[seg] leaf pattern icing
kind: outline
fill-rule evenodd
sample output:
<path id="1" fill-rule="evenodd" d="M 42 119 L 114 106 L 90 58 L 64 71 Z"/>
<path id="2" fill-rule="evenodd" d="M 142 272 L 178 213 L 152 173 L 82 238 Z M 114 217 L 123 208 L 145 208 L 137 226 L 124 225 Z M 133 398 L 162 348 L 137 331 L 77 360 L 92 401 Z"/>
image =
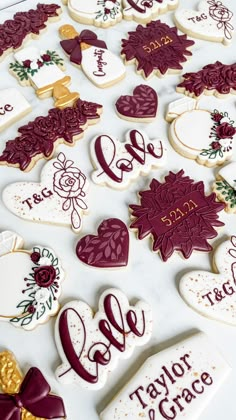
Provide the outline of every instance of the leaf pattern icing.
<path id="1" fill-rule="evenodd" d="M 158 102 L 158 98 L 155 90 L 149 86 L 144 84 L 137 86 L 133 91 L 133 96 L 126 95 L 122 96 L 117 100 L 116 104 L 116 108 L 118 112 L 121 116 L 127 117 L 130 119 L 147 119 L 151 120 L 156 117 Z"/>

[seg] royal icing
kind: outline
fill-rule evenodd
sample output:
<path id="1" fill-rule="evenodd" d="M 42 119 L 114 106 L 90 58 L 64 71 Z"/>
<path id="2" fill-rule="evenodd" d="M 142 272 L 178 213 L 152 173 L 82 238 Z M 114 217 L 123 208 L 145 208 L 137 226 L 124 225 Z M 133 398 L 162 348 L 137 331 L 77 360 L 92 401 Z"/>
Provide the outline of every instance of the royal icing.
<path id="1" fill-rule="evenodd" d="M 25 98 L 17 89 L 13 88 L 6 89 L 0 90 L 0 131 L 2 131 L 8 126 L 12 123 L 19 119 L 31 111 L 31 106 Z"/>
<path id="2" fill-rule="evenodd" d="M 183 98 L 171 103 L 168 108 L 167 115 L 167 120 L 172 122 L 170 126 L 169 135 L 170 142 L 177 152 L 186 157 L 191 159 L 195 159 L 197 163 L 211 167 L 219 165 L 230 159 L 233 153 L 234 137 L 236 133 L 236 127 L 227 112 L 221 112 L 216 109 L 212 112 L 205 109 L 196 109 L 197 105 L 197 100 L 190 98 Z"/>
<path id="3" fill-rule="evenodd" d="M 231 238 L 220 245 L 214 253 L 214 269 L 217 273 L 197 270 L 187 273 L 181 278 L 179 286 L 180 293 L 183 298 L 190 307 L 202 315 L 212 319 L 236 326 L 236 242 L 236 237 L 232 236 Z"/>
<path id="4" fill-rule="evenodd" d="M 10 166 L 18 167 L 23 171 L 27 171 L 31 170 L 37 161 L 44 157 L 47 159 L 51 157 L 58 143 L 64 143 L 72 146 L 78 138 L 82 137 L 84 131 L 88 125 L 96 123 L 99 119 L 102 111 L 102 106 L 93 102 L 89 102 L 78 99 L 75 103 L 73 107 L 68 107 L 61 110 L 56 108 L 50 109 L 47 116 L 40 116 L 26 125 L 19 128 L 20 135 L 14 139 L 7 141 L 5 148 L 0 156 L 0 165 L 3 164 Z"/>
<path id="5" fill-rule="evenodd" d="M 183 80 L 177 87 L 177 91 L 184 93 L 187 95 L 192 96 L 198 97 L 203 94 L 213 94 L 218 97 L 222 97 L 231 93 L 234 94 L 236 93 L 236 63 L 228 65 L 222 63 L 217 60 L 214 64 L 210 64 L 203 67 L 201 71 L 195 72 L 187 73 L 182 76 Z"/>
<path id="6" fill-rule="evenodd" d="M 31 330 L 38 325 L 43 323 L 58 312 L 59 306 L 58 300 L 61 293 L 61 283 L 64 277 L 64 273 L 60 261 L 54 252 L 49 248 L 41 246 L 35 246 L 30 250 L 26 250 L 22 249 L 23 241 L 15 232 L 5 231 L 0 234 L 0 265 L 2 284 L 0 298 L 0 321 L 9 322 L 16 327 L 20 327 L 26 330 Z"/>
<path id="7" fill-rule="evenodd" d="M 236 213 L 236 162 L 232 162 L 226 166 L 221 169 L 218 173 L 217 178 L 213 185 L 213 189 L 219 201 L 223 201 L 226 205 L 225 210 L 230 213 Z"/>
<path id="8" fill-rule="evenodd" d="M 128 264 L 129 246 L 129 234 L 126 226 L 120 219 L 112 218 L 103 221 L 98 228 L 98 235 L 87 235 L 81 238 L 77 244 L 76 249 L 76 253 L 79 259 L 84 263 L 90 266 L 100 268 L 114 268 L 126 266 Z"/>
<path id="9" fill-rule="evenodd" d="M 63 3 L 68 5 L 69 12 L 73 19 L 77 21 L 82 23 L 94 25 L 100 27 L 106 27 L 117 24 L 122 18 L 121 7 L 121 0 L 91 0 L 87 1 L 81 0 L 63 0 Z"/>
<path id="10" fill-rule="evenodd" d="M 1 420 L 18 419 L 26 418 L 30 420 L 39 419 L 66 419 L 66 414 L 63 399 L 56 395 L 52 395 L 50 386 L 45 378 L 39 369 L 31 366 L 24 378 L 13 354 L 7 350 L 0 353 L 0 384 L 1 388 L 4 393 L 0 393 L 0 404 Z"/>
<path id="11" fill-rule="evenodd" d="M 217 236 L 217 231 L 213 228 L 225 225 L 218 218 L 217 212 L 223 210 L 224 205 L 215 201 L 215 194 L 205 195 L 203 181 L 195 182 L 187 176 L 183 176 L 185 171 L 181 170 L 177 173 L 170 172 L 165 178 L 165 182 L 161 183 L 154 178 L 150 185 L 150 189 L 139 193 L 140 199 L 140 205 L 130 205 L 132 217 L 132 222 L 130 227 L 138 231 L 138 239 L 142 239 L 152 234 L 153 242 L 153 251 L 159 251 L 164 262 L 176 251 L 180 252 L 184 258 L 189 258 L 194 250 L 201 251 L 209 251 L 213 249 L 207 241 Z"/>
<path id="12" fill-rule="evenodd" d="M 64 25 L 59 30 L 61 36 L 66 39 L 60 42 L 61 45 L 64 50 L 69 56 L 71 62 L 81 66 L 82 70 L 91 81 L 97 86 L 102 88 L 107 87 L 121 80 L 125 75 L 125 67 L 120 58 L 119 58 L 107 49 L 105 42 L 98 40 L 96 35 L 94 32 L 87 30 L 83 30 L 79 35 L 71 25 Z"/>
<path id="13" fill-rule="evenodd" d="M 123 8 L 124 6 L 123 13 L 124 19 L 130 20 L 132 19 L 138 22 L 146 22 L 151 20 L 160 14 L 175 9 L 178 5 L 178 0 L 123 0 Z"/>
<path id="14" fill-rule="evenodd" d="M 169 420 L 174 419 L 180 419 L 195 420 L 199 418 L 202 412 L 230 373 L 231 369 L 217 350 L 204 333 L 198 333 L 193 336 L 179 343 L 148 358 L 136 373 L 107 407 L 100 415 L 100 420 L 118 420 L 126 418 L 130 420 L 136 420 L 139 418 L 150 420 L 165 419 Z"/>
<path id="15" fill-rule="evenodd" d="M 189 49 L 194 43 L 194 41 L 187 39 L 187 35 L 178 35 L 176 27 L 170 27 L 159 20 L 150 22 L 145 27 L 138 25 L 135 31 L 129 32 L 129 37 L 127 40 L 123 39 L 121 54 L 125 58 L 126 62 L 135 61 L 137 65 L 137 72 L 141 74 L 144 78 L 147 78 L 154 74 L 160 76 L 172 71 L 180 71 L 182 67 L 181 63 L 186 62 L 186 56 L 191 56 L 192 54 Z"/>
<path id="16" fill-rule="evenodd" d="M 64 384 L 76 383 L 85 388 L 92 390 L 96 390 L 102 388 L 106 383 L 108 376 L 117 366 L 119 359 L 125 359 L 131 356 L 135 347 L 143 345 L 149 341 L 152 330 L 152 316 L 150 306 L 145 302 L 139 300 L 135 306 L 131 306 L 126 296 L 119 289 L 108 289 L 101 296 L 99 300 L 99 311 L 94 315 L 91 307 L 82 301 L 73 301 L 66 304 L 61 310 L 56 321 L 55 332 L 55 336 L 57 348 L 63 363 L 56 371 L 56 376 L 59 381 Z"/>
<path id="17" fill-rule="evenodd" d="M 165 165 L 166 161 L 166 150 L 161 140 L 150 140 L 146 134 L 140 130 L 130 130 L 126 135 L 126 140 L 122 143 L 117 140 L 114 137 L 106 135 L 100 135 L 92 140 L 90 149 L 92 161 L 96 169 L 92 174 L 92 179 L 95 183 L 108 186 L 114 188 L 125 188 L 141 173 L 145 175 L 153 168 L 159 168 Z"/>
<path id="18" fill-rule="evenodd" d="M 143 122 L 151 122 L 156 117 L 158 104 L 158 97 L 156 91 L 148 85 L 138 85 L 133 91 L 133 96 L 125 95 L 119 97 L 115 104 L 117 112 L 120 117 L 131 121 L 135 121 L 140 120 Z"/>
<path id="19" fill-rule="evenodd" d="M 224 5 L 223 2 L 216 0 L 202 0 L 199 4 L 197 11 L 188 9 L 180 9 L 175 12 L 175 22 L 179 29 L 193 37 L 217 42 L 221 42 L 226 45 L 231 42 L 234 30 L 233 23 L 233 12 Z"/>
<path id="20" fill-rule="evenodd" d="M 73 161 L 66 158 L 65 154 L 61 153 L 54 159 L 46 163 L 42 171 L 40 183 L 30 182 L 19 182 L 11 184 L 4 189 L 2 195 L 3 201 L 8 209 L 19 217 L 32 221 L 52 223 L 63 225 L 69 225 L 77 233 L 82 227 L 82 214 L 88 210 L 86 197 L 88 186 L 88 182 L 86 177 Z"/>

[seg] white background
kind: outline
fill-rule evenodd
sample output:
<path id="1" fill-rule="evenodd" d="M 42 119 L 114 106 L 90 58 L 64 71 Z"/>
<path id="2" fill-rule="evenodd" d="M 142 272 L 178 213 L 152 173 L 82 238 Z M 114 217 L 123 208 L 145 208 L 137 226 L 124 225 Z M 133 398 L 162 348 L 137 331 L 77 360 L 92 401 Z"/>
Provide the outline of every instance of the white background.
<path id="1" fill-rule="evenodd" d="M 148 187 L 152 177 L 162 180 L 169 170 L 176 171 L 182 168 L 197 181 L 204 180 L 206 192 L 210 193 L 217 169 L 209 169 L 178 155 L 169 145 L 167 136 L 168 124 L 164 121 L 164 117 L 168 103 L 183 96 L 174 92 L 181 76 L 167 76 L 161 79 L 155 76 L 146 82 L 157 91 L 159 97 L 158 116 L 152 124 L 136 124 L 123 121 L 116 116 L 114 104 L 120 94 L 131 94 L 133 88 L 144 81 L 141 76 L 136 75 L 133 65 L 127 66 L 127 77 L 118 84 L 105 90 L 98 89 L 84 76 L 81 70 L 71 65 L 66 57 L 67 74 L 72 78 L 71 90 L 80 92 L 81 98 L 103 104 L 104 110 L 100 123 L 88 129 L 83 138 L 72 148 L 62 145 L 58 149 L 74 160 L 89 178 L 93 169 L 89 157 L 89 143 L 93 136 L 104 133 L 114 135 L 122 141 L 127 130 L 136 127 L 145 129 L 151 138 L 158 137 L 166 141 L 168 152 L 168 163 L 166 168 L 152 172 L 148 177 L 140 177 L 125 191 L 117 191 L 91 184 L 89 194 L 90 214 L 85 216 L 81 235 L 75 235 L 69 228 L 43 224 L 34 224 L 20 219 L 13 215 L 0 202 L 0 230 L 14 230 L 25 238 L 25 247 L 29 249 L 36 244 L 46 245 L 54 249 L 61 259 L 67 275 L 63 286 L 62 305 L 71 299 L 83 299 L 96 310 L 99 294 L 108 287 L 117 287 L 123 290 L 131 300 L 141 298 L 152 304 L 154 321 L 153 336 L 149 343 L 143 347 L 136 349 L 131 359 L 119 363 L 119 368 L 111 374 L 106 386 L 100 391 L 93 392 L 84 390 L 75 385 L 61 386 L 54 377 L 54 371 L 60 362 L 54 341 L 54 319 L 29 333 L 4 323 L 0 323 L 0 350 L 7 348 L 14 352 L 24 372 L 31 366 L 37 365 L 46 376 L 54 391 L 63 397 L 66 407 L 69 420 L 97 420 L 99 413 L 148 356 L 172 344 L 198 330 L 204 331 L 215 344 L 233 369 L 232 373 L 201 416 L 201 420 L 232 420 L 236 418 L 235 398 L 236 380 L 236 333 L 235 328 L 204 318 L 192 310 L 183 302 L 178 293 L 178 282 L 183 273 L 198 268 L 210 270 L 213 254 L 195 253 L 186 261 L 177 254 L 166 263 L 162 262 L 159 256 L 151 252 L 151 240 L 138 241 L 134 233 L 130 231 L 130 247 L 129 264 L 126 269 L 109 271 L 93 269 L 84 265 L 77 259 L 74 250 L 80 236 L 89 233 L 95 233 L 97 227 L 102 220 L 111 217 L 117 217 L 129 224 L 128 205 L 137 203 L 137 192 Z M 31 103 L 33 112 L 1 134 L 0 152 L 4 147 L 5 141 L 17 137 L 17 128 L 38 116 L 47 114 L 47 110 L 54 106 L 52 99 L 39 100 L 31 87 L 24 88 L 19 86 L 15 78 L 8 73 L 8 65 L 12 58 L 10 54 L 0 65 L 0 89 L 12 86 L 17 87 Z M 228 64 L 235 61 L 235 39 L 228 48 L 220 44 L 197 40 L 192 50 L 193 56 L 184 66 L 184 72 L 200 70 L 202 66 L 220 60 Z M 58 27 L 65 23 L 73 23 L 79 32 L 86 27 L 71 20 L 66 9 L 63 5 L 63 14 L 60 21 L 50 24 L 47 31 L 36 41 L 30 41 L 29 45 L 36 45 L 40 48 L 55 49 L 65 56 L 59 44 Z M 120 39 L 127 37 L 128 30 L 134 30 L 137 23 L 124 21 L 112 28 L 105 30 L 91 27 L 115 54 L 120 54 Z M 17 169 L 0 166 L 0 192 L 8 183 L 22 180 L 37 181 L 45 161 L 41 159 L 30 173 L 23 173 Z M 225 227 L 219 231 L 219 236 L 211 242 L 214 247 L 236 231 L 236 215 L 231 215 L 221 212 L 220 219 L 225 222 Z M 213 108 L 230 111 L 231 118 L 235 119 L 235 97 L 232 96 L 226 100 L 218 100 L 214 98 L 205 98 L 202 103 Z M 20 5 L 12 7 L 0 13 L 1 23 L 12 17 L 15 12 L 33 7 L 37 4 L 38 0 L 29 0 Z M 161 16 L 161 21 L 173 25 L 173 12 Z M 180 7 L 196 6 L 198 1 L 180 0 Z M 236 13 L 236 1 L 229 1 L 224 2 Z M 0 282 L 11 282 L 0 273 Z"/>

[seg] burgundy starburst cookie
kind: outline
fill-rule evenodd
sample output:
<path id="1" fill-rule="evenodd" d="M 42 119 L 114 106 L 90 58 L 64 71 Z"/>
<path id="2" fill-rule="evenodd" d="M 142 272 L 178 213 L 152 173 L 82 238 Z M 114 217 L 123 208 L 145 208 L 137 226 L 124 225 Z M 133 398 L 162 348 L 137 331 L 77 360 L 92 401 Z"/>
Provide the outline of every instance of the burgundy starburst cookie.
<path id="1" fill-rule="evenodd" d="M 165 182 L 161 183 L 154 178 L 150 185 L 150 189 L 139 193 L 140 199 L 140 205 L 130 205 L 133 221 L 130 227 L 138 232 L 138 239 L 142 239 L 152 234 L 154 252 L 159 251 L 163 261 L 167 261 L 172 255 L 176 251 L 180 252 L 185 259 L 189 258 L 194 250 L 207 252 L 213 250 L 207 239 L 216 238 L 217 234 L 215 228 L 225 225 L 220 221 L 217 213 L 224 209 L 224 204 L 217 202 L 215 194 L 213 193 L 207 196 L 204 191 L 204 185 L 202 181 L 196 182 L 192 179 L 184 175 L 184 171 L 182 169 L 177 173 L 170 172 L 165 178 Z"/>
<path id="2" fill-rule="evenodd" d="M 126 225 L 119 219 L 115 218 L 111 218 L 103 221 L 98 228 L 98 235 L 87 235 L 81 238 L 78 243 L 76 249 L 76 253 L 79 259 L 84 263 L 90 266 L 100 268 L 117 268 L 126 266 L 128 262 L 129 246 L 129 234 Z"/>
<path id="3" fill-rule="evenodd" d="M 193 54 L 188 50 L 194 43 L 194 41 L 188 39 L 186 35 L 179 35 L 176 27 L 171 27 L 159 20 L 157 21 L 152 21 L 145 26 L 137 25 L 136 30 L 128 33 L 129 37 L 122 40 L 122 47 L 121 54 L 126 63 L 135 63 L 137 67 L 137 73 L 142 75 L 146 79 L 155 74 L 160 77 L 166 74 L 178 72 L 182 70 L 182 63 L 187 60 L 186 56 L 190 56 Z"/>
<path id="4" fill-rule="evenodd" d="M 119 97 L 115 105 L 117 113 L 120 118 L 130 121 L 139 122 L 152 122 L 155 118 L 157 114 L 158 101 L 158 97 L 156 91 L 151 87 L 147 85 L 141 84 L 136 87 L 133 91 L 133 95 L 124 95 Z"/>

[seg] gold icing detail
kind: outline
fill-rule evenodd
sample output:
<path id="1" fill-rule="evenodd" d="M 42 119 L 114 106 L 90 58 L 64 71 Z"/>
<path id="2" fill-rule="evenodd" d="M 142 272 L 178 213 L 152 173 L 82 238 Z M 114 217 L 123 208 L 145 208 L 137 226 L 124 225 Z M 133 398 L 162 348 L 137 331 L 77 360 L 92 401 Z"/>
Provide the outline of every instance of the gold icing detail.
<path id="1" fill-rule="evenodd" d="M 70 76 L 66 76 L 60 80 L 48 85 L 41 88 L 36 91 L 37 96 L 42 96 L 47 95 L 48 92 L 52 91 L 52 93 L 55 103 L 54 103 L 56 107 L 62 108 L 73 105 L 74 101 L 79 98 L 79 93 L 75 92 L 70 92 L 70 90 L 65 86 L 69 84 L 71 80 Z"/>
<path id="2" fill-rule="evenodd" d="M 79 35 L 79 34 L 72 25 L 66 24 L 59 28 L 59 33 L 62 39 L 72 39 Z M 82 51 L 87 49 L 91 47 L 92 46 L 84 42 L 82 42 L 80 46 Z M 86 0 L 88 1 L 90 0 Z"/>

